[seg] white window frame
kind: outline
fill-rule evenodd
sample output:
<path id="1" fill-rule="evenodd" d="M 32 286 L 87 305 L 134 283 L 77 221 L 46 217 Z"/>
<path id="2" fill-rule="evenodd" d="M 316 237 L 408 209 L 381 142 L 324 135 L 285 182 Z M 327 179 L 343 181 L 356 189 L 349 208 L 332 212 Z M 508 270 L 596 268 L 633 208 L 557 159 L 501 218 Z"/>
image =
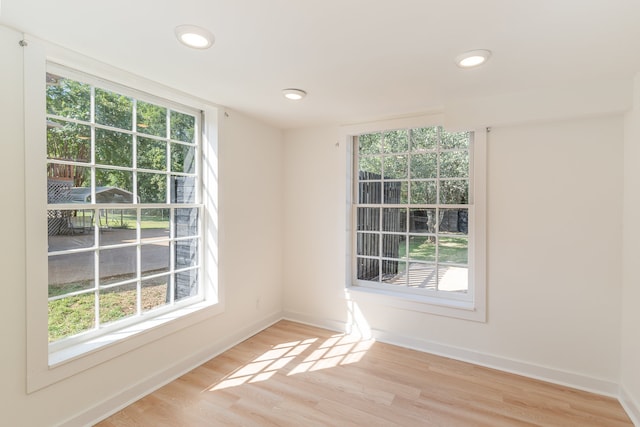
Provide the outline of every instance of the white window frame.
<path id="1" fill-rule="evenodd" d="M 85 370 L 177 331 L 224 312 L 224 295 L 218 284 L 217 261 L 217 159 L 218 109 L 213 105 L 150 81 L 27 36 L 24 51 L 25 123 L 25 189 L 27 197 L 26 237 L 27 249 L 27 391 L 32 392 Z M 98 86 L 109 89 L 109 82 L 130 88 L 136 98 L 145 101 L 144 93 L 148 93 L 169 103 L 184 105 L 203 112 L 201 151 L 201 171 L 202 216 L 200 223 L 202 273 L 199 278 L 200 296 L 176 305 L 175 309 L 166 311 L 158 310 L 157 314 L 131 324 L 124 322 L 122 327 L 85 340 L 71 340 L 65 345 L 48 345 L 47 236 L 46 212 L 47 208 L 46 184 L 46 130 L 44 125 L 46 109 L 45 78 L 48 63 L 54 63 L 71 70 L 77 70 L 105 83 Z"/>
<path id="2" fill-rule="evenodd" d="M 465 298 L 455 293 L 437 292 L 411 293 L 404 289 L 397 289 L 356 280 L 356 204 L 354 187 L 357 176 L 354 172 L 354 162 L 357 156 L 353 151 L 353 138 L 359 135 L 399 129 L 440 126 L 444 124 L 444 116 L 439 114 L 412 117 L 341 127 L 340 140 L 345 142 L 348 150 L 347 161 L 347 246 L 346 298 L 358 302 L 369 302 L 403 309 L 481 322 L 486 322 L 486 133 L 486 129 L 446 129 L 450 131 L 474 131 L 473 145 L 470 158 L 470 172 L 469 231 L 468 263 L 469 267 L 469 288 Z"/>

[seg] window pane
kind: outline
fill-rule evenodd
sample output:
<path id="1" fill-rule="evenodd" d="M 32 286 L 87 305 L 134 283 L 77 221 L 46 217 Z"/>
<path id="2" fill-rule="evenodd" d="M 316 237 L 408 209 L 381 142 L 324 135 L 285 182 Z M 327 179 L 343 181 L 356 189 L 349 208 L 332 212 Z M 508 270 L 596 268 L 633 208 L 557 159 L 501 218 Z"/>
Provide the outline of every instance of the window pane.
<path id="1" fill-rule="evenodd" d="M 433 264 L 414 263 L 409 263 L 408 286 L 416 288 L 436 289 L 438 281 L 437 274 L 437 267 Z"/>
<path id="2" fill-rule="evenodd" d="M 468 204 L 469 200 L 468 189 L 468 180 L 440 180 L 440 204 Z"/>
<path id="3" fill-rule="evenodd" d="M 189 239 L 187 240 L 180 240 L 175 242 L 175 268 L 179 269 L 196 266 L 198 263 L 198 239 Z"/>
<path id="4" fill-rule="evenodd" d="M 453 151 L 451 152 L 444 152 L 440 153 L 440 177 L 442 178 L 469 177 L 469 155 L 468 151 Z"/>
<path id="5" fill-rule="evenodd" d="M 358 200 L 360 204 L 381 204 L 381 190 L 382 186 L 380 182 L 365 182 L 359 184 L 359 195 Z"/>
<path id="6" fill-rule="evenodd" d="M 381 179 L 382 175 L 382 158 L 378 156 L 363 156 L 359 158 L 359 180 L 377 180 Z"/>
<path id="7" fill-rule="evenodd" d="M 358 208 L 357 219 L 357 230 L 364 231 L 376 231 L 380 229 L 380 208 Z"/>
<path id="8" fill-rule="evenodd" d="M 140 101 L 138 101 L 136 105 L 136 117 L 137 131 L 142 133 L 162 137 L 167 137 L 167 109 L 156 105 Z"/>
<path id="9" fill-rule="evenodd" d="M 404 155 L 397 155 L 393 156 L 385 157 L 383 162 L 384 166 L 384 172 L 383 170 L 384 179 L 407 179 L 408 161 L 408 156 Z"/>
<path id="10" fill-rule="evenodd" d="M 51 342 L 95 328 L 95 298 L 93 293 L 88 293 L 59 299 L 48 302 L 48 328 L 49 342 Z"/>
<path id="11" fill-rule="evenodd" d="M 406 261 L 386 260 L 382 260 L 382 275 L 381 279 L 383 283 L 394 285 L 406 285 L 407 276 L 406 273 Z"/>
<path id="12" fill-rule="evenodd" d="M 194 236 L 198 236 L 198 218 L 199 208 L 179 208 L 175 210 L 175 217 L 176 237 L 180 238 L 181 237 Z"/>
<path id="13" fill-rule="evenodd" d="M 358 136 L 358 142 L 359 154 L 377 154 L 381 153 L 382 149 L 382 135 L 379 133 L 372 134 L 366 134 Z"/>
<path id="14" fill-rule="evenodd" d="M 440 237 L 438 246 L 439 256 L 439 262 L 452 263 L 466 264 L 468 259 L 468 240 L 466 237 L 456 236 L 448 236 L 446 237 Z"/>
<path id="15" fill-rule="evenodd" d="M 435 181 L 411 181 L 411 204 L 436 204 L 437 200 L 437 187 Z"/>
<path id="16" fill-rule="evenodd" d="M 438 139 L 438 131 L 437 127 L 429 127 L 425 128 L 417 128 L 411 130 L 411 151 L 428 150 L 432 150 L 436 148 Z"/>
<path id="17" fill-rule="evenodd" d="M 159 242 L 143 245 L 141 247 L 141 276 L 146 276 L 153 275 L 169 271 L 170 266 L 169 263 L 170 254 L 169 241 L 157 241 Z"/>
<path id="18" fill-rule="evenodd" d="M 384 208 L 383 211 L 383 220 L 382 229 L 383 231 L 398 232 L 407 232 L 407 208 Z"/>
<path id="19" fill-rule="evenodd" d="M 166 171 L 167 166 L 166 163 L 166 142 L 148 138 L 138 137 L 137 140 L 137 168 L 148 169 L 162 171 Z"/>
<path id="20" fill-rule="evenodd" d="M 441 146 L 443 149 L 460 148 L 469 148 L 470 132 L 458 132 L 452 133 L 442 130 L 441 137 Z"/>
<path id="21" fill-rule="evenodd" d="M 99 88 L 95 88 L 95 116 L 96 123 L 121 129 L 132 130 L 133 104 L 132 100 L 125 96 Z"/>
<path id="22" fill-rule="evenodd" d="M 132 172 L 127 171 L 106 169 L 96 168 L 95 174 L 96 176 L 96 203 L 133 203 Z"/>
<path id="23" fill-rule="evenodd" d="M 379 256 L 379 234 L 363 233 L 357 233 L 357 255 L 374 256 Z"/>
<path id="24" fill-rule="evenodd" d="M 89 85 L 71 80 L 49 73 L 46 74 L 46 99 L 47 113 L 53 115 L 86 121 L 90 121 L 91 90 Z"/>
<path id="25" fill-rule="evenodd" d="M 468 209 L 440 209 L 439 214 L 439 224 L 438 228 L 440 233 L 445 233 L 468 234 Z"/>
<path id="26" fill-rule="evenodd" d="M 409 231 L 413 233 L 429 233 L 434 234 L 436 231 L 435 224 L 436 226 L 436 209 L 409 209 Z"/>
<path id="27" fill-rule="evenodd" d="M 136 223 L 136 211 L 129 209 L 100 209 L 98 219 L 100 225 L 99 244 L 102 246 L 117 245 L 125 243 L 131 243 L 135 242 L 137 238 Z"/>
<path id="28" fill-rule="evenodd" d="M 180 272 L 176 273 L 174 278 L 175 284 L 175 300 L 178 301 L 182 299 L 197 295 L 198 291 L 198 270 L 190 270 L 188 271 Z"/>
<path id="29" fill-rule="evenodd" d="M 195 117 L 193 116 L 173 111 L 170 111 L 170 117 L 171 139 L 191 143 L 195 143 Z"/>
<path id="30" fill-rule="evenodd" d="M 379 260 L 377 259 L 357 258 L 357 278 L 361 280 L 379 281 Z"/>
<path id="31" fill-rule="evenodd" d="M 48 235 L 49 251 L 60 251 L 73 249 L 86 248 L 90 247 L 94 245 L 93 225 L 93 210 L 48 210 L 47 215 Z"/>
<path id="32" fill-rule="evenodd" d="M 437 178 L 437 153 L 426 153 L 424 154 L 412 154 L 411 159 L 411 178 L 414 179 Z"/>
<path id="33" fill-rule="evenodd" d="M 167 203 L 166 186 L 167 175 L 141 172 L 138 172 L 137 176 L 138 182 L 138 196 L 141 203 Z"/>
<path id="34" fill-rule="evenodd" d="M 67 294 L 73 292 L 89 289 L 94 287 L 94 251 L 76 253 L 59 255 L 50 255 L 48 261 L 48 291 L 50 297 Z"/>
<path id="35" fill-rule="evenodd" d="M 195 177 L 171 176 L 171 203 L 196 203 L 196 181 Z"/>
<path id="36" fill-rule="evenodd" d="M 439 282 L 438 289 L 443 291 L 462 292 L 466 292 L 468 289 L 468 267 L 440 265 L 439 268 Z"/>
<path id="37" fill-rule="evenodd" d="M 405 258 L 406 252 L 406 235 L 386 234 L 382 234 L 382 257 L 399 259 L 400 258 Z"/>
<path id="38" fill-rule="evenodd" d="M 192 174 L 196 172 L 196 147 L 175 143 L 171 143 L 171 158 L 172 156 L 171 171 Z"/>
<path id="39" fill-rule="evenodd" d="M 149 311 L 162 306 L 166 305 L 169 300 L 168 290 L 170 285 L 170 275 L 166 275 L 141 281 L 141 300 L 143 312 Z"/>
<path id="40" fill-rule="evenodd" d="M 91 162 L 91 130 L 89 126 L 51 119 L 47 121 L 47 155 L 48 159 L 67 160 L 81 162 Z"/>
<path id="41" fill-rule="evenodd" d="M 105 285 L 135 278 L 136 276 L 136 263 L 137 255 L 136 246 L 131 247 L 108 249 L 103 249 L 99 251 L 99 269 L 100 285 Z"/>
<path id="42" fill-rule="evenodd" d="M 141 241 L 145 241 L 161 239 L 168 239 L 170 236 L 170 220 L 169 209 L 141 209 L 141 221 L 140 225 Z"/>
<path id="43" fill-rule="evenodd" d="M 96 139 L 95 154 L 96 164 L 127 167 L 132 167 L 133 152 L 132 147 L 132 136 L 124 133 L 99 129 L 95 129 Z"/>
<path id="44" fill-rule="evenodd" d="M 384 204 L 406 204 L 408 201 L 408 182 L 405 181 L 401 182 L 384 182 Z"/>
<path id="45" fill-rule="evenodd" d="M 400 153 L 407 152 L 409 147 L 409 134 L 408 130 L 395 130 L 397 131 L 384 132 L 384 153 Z"/>
<path id="46" fill-rule="evenodd" d="M 436 261 L 436 250 L 435 237 L 425 236 L 409 236 L 409 257 L 411 260 L 432 261 Z"/>
<path id="47" fill-rule="evenodd" d="M 91 188 L 90 190 L 91 181 L 90 168 L 52 163 L 47 164 L 47 203 L 91 203 Z"/>
<path id="48" fill-rule="evenodd" d="M 99 295 L 100 322 L 104 324 L 120 320 L 137 314 L 137 288 L 135 283 L 131 283 L 106 289 L 100 289 Z"/>

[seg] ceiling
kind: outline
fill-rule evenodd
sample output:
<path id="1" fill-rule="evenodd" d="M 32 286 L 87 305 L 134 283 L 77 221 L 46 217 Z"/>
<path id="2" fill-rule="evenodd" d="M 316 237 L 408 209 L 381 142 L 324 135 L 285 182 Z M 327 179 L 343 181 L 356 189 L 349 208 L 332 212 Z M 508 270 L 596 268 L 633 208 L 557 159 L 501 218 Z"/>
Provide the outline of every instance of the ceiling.
<path id="1" fill-rule="evenodd" d="M 0 23 L 25 32 L 220 105 L 236 109 L 282 129 L 330 124 L 344 124 L 441 110 L 446 103 L 476 97 L 607 80 L 629 79 L 640 70 L 640 1 L 636 0 L 316 0 L 120 0 L 98 1 L 76 0 L 1 0 Z M 209 29 L 216 37 L 215 45 L 206 51 L 184 48 L 174 36 L 174 28 L 181 24 L 195 24 Z M 476 69 L 459 69 L 453 61 L 458 54 L 473 49 L 489 49 L 494 53 L 488 63 Z M 290 87 L 305 89 L 309 95 L 301 102 L 284 100 L 280 90 Z"/>

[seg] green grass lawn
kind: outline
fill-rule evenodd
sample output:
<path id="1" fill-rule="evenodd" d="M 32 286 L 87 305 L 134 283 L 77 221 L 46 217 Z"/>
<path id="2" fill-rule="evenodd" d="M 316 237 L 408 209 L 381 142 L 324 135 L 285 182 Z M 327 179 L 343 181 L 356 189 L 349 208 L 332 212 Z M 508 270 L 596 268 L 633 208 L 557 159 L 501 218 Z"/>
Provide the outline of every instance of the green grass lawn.
<path id="1" fill-rule="evenodd" d="M 136 215 L 125 214 L 121 215 L 117 214 L 110 214 L 108 221 L 107 226 L 115 228 L 125 228 L 134 229 L 137 221 Z M 155 216 L 144 215 L 141 219 L 141 229 L 169 229 L 169 217 Z"/>
<path id="2" fill-rule="evenodd" d="M 467 264 L 468 260 L 468 239 L 465 237 L 446 237 L 440 236 L 439 241 L 439 262 Z M 436 262 L 436 247 L 435 242 L 432 242 L 429 237 L 417 236 L 410 236 L 409 241 L 409 258 L 415 260 Z M 399 247 L 399 259 L 406 258 L 406 249 L 403 241 Z"/>

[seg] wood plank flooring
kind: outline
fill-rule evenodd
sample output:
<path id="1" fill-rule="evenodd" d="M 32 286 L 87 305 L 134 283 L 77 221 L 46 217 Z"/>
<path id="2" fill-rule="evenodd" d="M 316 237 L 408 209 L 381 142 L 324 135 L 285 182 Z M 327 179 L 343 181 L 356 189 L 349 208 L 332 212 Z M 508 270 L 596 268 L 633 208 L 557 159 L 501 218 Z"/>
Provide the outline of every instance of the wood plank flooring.
<path id="1" fill-rule="evenodd" d="M 288 321 L 282 321 L 129 406 L 98 424 L 99 427 L 150 426 L 439 426 L 447 427 L 468 426 L 559 426 L 600 427 L 633 426 L 619 403 L 614 399 L 382 343 L 367 341 Z"/>

